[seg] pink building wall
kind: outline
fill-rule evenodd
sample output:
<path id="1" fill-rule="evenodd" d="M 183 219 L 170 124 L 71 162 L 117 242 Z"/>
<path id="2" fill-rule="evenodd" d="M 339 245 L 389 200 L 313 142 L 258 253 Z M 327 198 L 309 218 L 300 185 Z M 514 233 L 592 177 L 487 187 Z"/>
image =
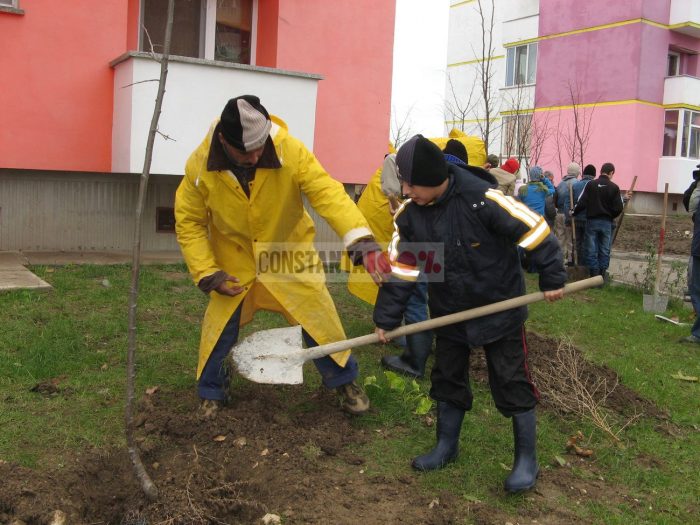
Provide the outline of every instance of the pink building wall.
<path id="1" fill-rule="evenodd" d="M 395 0 L 334 0 L 332 10 L 327 0 L 279 0 L 278 68 L 317 73 L 324 77 L 319 84 L 318 92 L 314 151 L 321 162 L 334 178 L 347 183 L 366 183 L 382 161 L 389 136 L 395 7 Z"/>
<path id="2" fill-rule="evenodd" d="M 24 16 L 0 12 L 0 32 L 6 45 L 0 55 L 0 70 L 3 74 L 0 114 L 0 128 L 0 167 L 73 171 L 109 172 L 111 168 L 113 93 L 113 70 L 108 63 L 128 50 L 137 50 L 139 0 L 71 0 L 69 8 L 54 0 L 23 0 Z M 343 182 L 365 183 L 383 159 L 389 134 L 395 0 L 340 0 L 330 3 L 325 0 L 259 0 L 257 65 L 321 74 L 316 111 L 315 152 L 332 175 Z"/>
<path id="3" fill-rule="evenodd" d="M 642 18 L 664 24 L 668 24 L 670 15 L 670 6 L 671 0 L 620 0 L 616 1 L 604 0 L 539 0 L 539 29 L 540 35 L 550 35 L 574 30 Z"/>
<path id="4" fill-rule="evenodd" d="M 590 141 L 586 149 L 584 159 L 584 164 L 594 164 L 598 170 L 604 162 L 612 162 L 616 167 L 615 182 L 623 189 L 629 188 L 634 176 L 639 176 L 634 190 L 641 191 L 655 192 L 658 166 L 658 162 L 662 149 L 664 110 L 653 106 L 634 103 L 620 105 L 602 106 L 584 110 L 591 123 Z M 572 108 L 559 111 L 548 111 L 534 112 L 535 126 L 543 126 L 542 122 L 546 119 L 550 134 L 538 162 L 544 169 L 548 169 L 555 173 L 555 178 L 558 182 L 571 159 L 562 151 L 560 169 L 558 148 L 555 138 L 556 129 L 564 130 L 571 129 L 574 113 Z"/>
<path id="5" fill-rule="evenodd" d="M 4 47 L 0 55 L 0 68 L 3 80 L 0 102 L 0 167 L 87 171 L 110 171 L 113 97 L 113 72 L 109 65 L 110 61 L 126 51 L 127 3 L 122 0 L 72 0 L 69 8 L 54 0 L 27 0 L 21 4 L 26 14 L 18 15 L 0 12 L 0 31 Z"/>
<path id="6" fill-rule="evenodd" d="M 670 31 L 664 29 L 639 23 L 541 40 L 538 47 L 538 61 L 536 85 L 536 107 L 544 107 L 571 104 L 569 85 L 573 86 L 578 103 L 590 103 L 637 99 L 661 104 L 663 98 L 664 82 Z"/>

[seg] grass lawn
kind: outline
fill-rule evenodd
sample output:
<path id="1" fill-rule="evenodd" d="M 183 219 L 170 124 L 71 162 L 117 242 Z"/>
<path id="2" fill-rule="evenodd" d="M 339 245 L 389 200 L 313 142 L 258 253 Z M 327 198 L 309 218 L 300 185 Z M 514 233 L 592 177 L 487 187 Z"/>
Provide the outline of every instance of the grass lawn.
<path id="1" fill-rule="evenodd" d="M 576 480 L 607 486 L 599 498 L 579 498 L 572 489 L 544 495 L 552 503 L 566 508 L 586 523 L 694 523 L 700 513 L 700 439 L 699 382 L 680 379 L 678 375 L 700 377 L 700 348 L 675 342 L 689 332 L 689 327 L 660 322 L 643 310 L 641 292 L 625 287 L 606 287 L 577 294 L 554 304 L 537 303 L 530 307 L 529 331 L 572 342 L 591 362 L 614 369 L 623 384 L 668 412 L 668 422 L 643 415 L 621 433 L 618 444 L 585 419 L 541 410 L 539 416 L 539 456 L 543 470 L 567 468 L 574 487 Z M 22 291 L 0 294 L 3 327 L 0 333 L 0 459 L 35 468 L 54 466 L 83 446 L 123 445 L 127 301 L 130 276 L 129 266 L 70 265 L 62 267 L 35 267 L 31 269 L 55 288 L 49 293 Z M 183 265 L 142 266 L 139 311 L 137 392 L 150 386 L 193 391 L 200 321 L 208 300 L 192 284 Z M 434 445 L 434 428 L 424 425 L 429 381 L 413 382 L 385 374 L 378 364 L 382 349 L 365 347 L 357 350 L 362 377 L 375 410 L 353 424 L 374 431 L 378 438 L 359 446 L 357 452 L 367 459 L 368 473 L 396 478 L 401 476 L 409 459 Z M 447 490 L 470 502 L 480 502 L 505 515 L 524 514 L 538 501 L 527 495 L 507 498 L 493 488 L 500 486 L 512 462 L 510 422 L 497 413 L 485 384 L 476 384 L 474 409 L 465 417 L 459 460 L 445 469 L 420 477 L 426 491 Z M 371 308 L 348 294 L 343 285 L 335 282 L 330 286 L 349 338 L 372 332 Z M 595 456 L 585 461 L 565 453 L 566 438 L 580 430 Z M 285 325 L 278 315 L 262 313 L 243 332 Z M 691 311 L 672 301 L 666 316 L 692 323 Z M 47 402 L 35 390 L 49 389 L 59 385 L 63 393 Z M 306 374 L 310 389 L 319 381 L 315 374 Z M 610 412 L 611 423 L 622 426 L 624 419 Z M 467 514 L 464 523 L 474 522 Z"/>

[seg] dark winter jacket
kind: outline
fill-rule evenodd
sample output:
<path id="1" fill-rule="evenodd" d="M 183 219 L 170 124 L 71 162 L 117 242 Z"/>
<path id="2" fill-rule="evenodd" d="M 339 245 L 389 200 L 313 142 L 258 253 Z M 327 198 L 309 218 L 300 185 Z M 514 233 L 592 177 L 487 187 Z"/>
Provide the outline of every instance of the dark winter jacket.
<path id="1" fill-rule="evenodd" d="M 580 212 L 585 210 L 587 219 L 607 219 L 611 221 L 619 215 L 623 209 L 623 201 L 618 186 L 610 180 L 610 178 L 601 174 L 598 178 L 591 181 L 586 185 L 577 202 L 574 209 L 574 215 L 578 215 Z"/>
<path id="2" fill-rule="evenodd" d="M 400 324 L 405 307 L 421 268 L 429 282 L 429 304 L 432 318 L 520 296 L 526 291 L 517 246 L 527 251 L 540 274 L 540 289 L 544 291 L 559 289 L 565 284 L 566 276 L 558 243 L 543 218 L 515 200 L 494 189 L 489 182 L 469 171 L 450 164 L 448 188 L 442 196 L 431 205 L 419 206 L 407 200 L 395 215 L 396 231 L 388 249 L 393 270 L 391 280 L 380 288 L 374 312 L 375 325 L 383 329 L 393 329 Z M 495 341 L 523 323 L 527 316 L 526 306 L 467 321 L 468 344 L 478 346 Z"/>

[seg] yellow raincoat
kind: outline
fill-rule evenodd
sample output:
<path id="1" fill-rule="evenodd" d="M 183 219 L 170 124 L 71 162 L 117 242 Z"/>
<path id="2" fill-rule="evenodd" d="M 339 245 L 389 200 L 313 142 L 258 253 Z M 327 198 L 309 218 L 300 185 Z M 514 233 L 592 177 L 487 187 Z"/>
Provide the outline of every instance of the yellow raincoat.
<path id="1" fill-rule="evenodd" d="M 271 136 L 282 167 L 278 169 L 257 169 L 248 198 L 231 171 L 207 171 L 207 164 L 215 123 L 201 144 L 188 159 L 184 177 L 176 193 L 175 202 L 176 234 L 186 263 L 195 283 L 221 270 L 238 279 L 245 292 L 233 297 L 212 292 L 202 325 L 197 373 L 199 377 L 224 327 L 238 306 L 243 301 L 241 325 L 249 322 L 258 308 L 281 312 L 291 324 L 301 324 L 320 345 L 343 339 L 345 335 L 331 297 L 326 287 L 322 263 L 314 246 L 315 226 L 302 202 L 302 194 L 342 239 L 345 247 L 371 234 L 366 221 L 338 181 L 333 180 L 302 142 L 290 135 L 284 122 L 272 115 Z M 350 354 L 348 350 L 332 356 L 339 365 L 344 366 Z M 292 258 L 278 257 L 282 248 Z"/>
<path id="2" fill-rule="evenodd" d="M 367 220 L 376 240 L 384 251 L 386 250 L 394 231 L 393 218 L 391 214 L 388 199 L 384 194 L 381 187 L 381 167 L 371 178 L 358 201 L 357 206 Z M 349 259 L 344 254 L 341 264 L 342 269 L 349 272 L 348 283 L 348 289 L 353 295 L 370 304 L 375 304 L 378 292 L 378 288 L 362 266 L 353 267 Z M 467 151 L 470 165 L 481 166 L 486 162 L 486 151 L 484 143 L 480 138 L 468 135 L 454 128 L 446 138 L 432 138 L 428 139 L 443 149 L 449 139 L 459 140 L 465 147 Z M 390 143 L 390 151 L 395 150 Z"/>

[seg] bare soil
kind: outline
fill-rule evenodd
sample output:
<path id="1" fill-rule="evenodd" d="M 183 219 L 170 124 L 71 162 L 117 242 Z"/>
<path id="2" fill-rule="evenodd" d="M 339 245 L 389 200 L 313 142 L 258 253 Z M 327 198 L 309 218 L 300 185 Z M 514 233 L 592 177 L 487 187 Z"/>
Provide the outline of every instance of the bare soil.
<path id="1" fill-rule="evenodd" d="M 623 252 L 635 252 L 646 254 L 652 249 L 657 253 L 661 236 L 662 216 L 646 216 L 625 214 L 612 250 Z M 663 254 L 674 255 L 689 255 L 693 228 L 692 220 L 689 215 L 673 215 L 667 217 L 663 235 L 664 243 Z"/>
<path id="2" fill-rule="evenodd" d="M 125 449 L 79 450 L 62 468 L 30 469 L 0 460 L 0 523 L 18 525 L 75 524 L 259 524 L 267 513 L 279 515 L 285 524 L 451 524 L 470 520 L 479 524 L 506 523 L 573 524 L 584 523 L 572 510 L 561 505 L 562 500 L 593 500 L 636 505 L 625 490 L 608 482 L 606 473 L 599 470 L 595 457 L 581 457 L 561 451 L 567 465 L 543 463 L 537 488 L 523 499 L 519 515 L 511 516 L 480 502 L 466 500 L 454 492 L 429 492 L 420 482 L 421 474 L 411 470 L 408 457 L 396 478 L 366 474 L 367 459 L 352 452 L 360 445 L 387 438 L 382 432 L 354 424 L 352 418 L 339 410 L 335 396 L 324 389 L 310 393 L 302 387 L 257 385 L 248 382 L 235 390 L 233 404 L 212 422 L 201 422 L 196 415 L 197 402 L 193 394 L 158 391 L 140 400 L 137 434 L 142 457 L 159 491 L 158 501 L 149 501 L 138 487 Z M 620 383 L 604 403 L 607 408 L 624 416 L 636 412 L 657 419 L 660 432 L 670 424 L 664 412 Z M 558 342 L 529 333 L 530 360 L 533 367 L 553 366 L 550 358 Z M 483 353 L 476 351 L 473 360 L 474 380 L 486 382 Z M 616 379 L 614 371 L 591 364 L 588 374 Z M 494 496 L 507 498 L 500 486 L 492 487 Z M 399 428 L 390 430 L 393 439 L 405 431 Z M 56 509 L 66 514 L 64 523 L 57 519 Z"/>

